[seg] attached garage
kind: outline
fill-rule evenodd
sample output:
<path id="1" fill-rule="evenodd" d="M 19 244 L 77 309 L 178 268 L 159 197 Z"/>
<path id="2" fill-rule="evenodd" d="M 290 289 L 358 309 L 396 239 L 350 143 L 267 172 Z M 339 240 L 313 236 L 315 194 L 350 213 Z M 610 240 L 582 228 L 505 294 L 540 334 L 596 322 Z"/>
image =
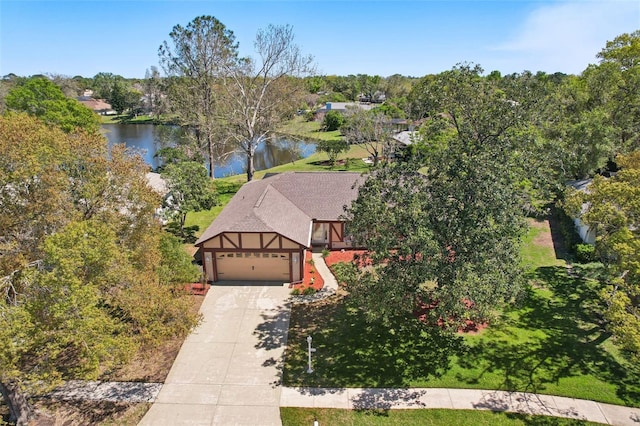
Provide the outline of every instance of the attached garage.
<path id="1" fill-rule="evenodd" d="M 290 258 L 289 253 L 245 252 L 216 252 L 215 257 L 216 267 L 218 280 L 259 280 L 288 282 L 290 278 Z"/>
<path id="2" fill-rule="evenodd" d="M 203 234 L 196 243 L 202 255 L 204 275 L 207 281 L 275 281 L 293 283 L 303 281 L 305 252 L 313 245 L 333 249 L 350 246 L 342 218 L 345 205 L 349 205 L 357 196 L 357 185 L 361 178 L 360 173 L 287 173 L 269 176 L 243 185 Z"/>

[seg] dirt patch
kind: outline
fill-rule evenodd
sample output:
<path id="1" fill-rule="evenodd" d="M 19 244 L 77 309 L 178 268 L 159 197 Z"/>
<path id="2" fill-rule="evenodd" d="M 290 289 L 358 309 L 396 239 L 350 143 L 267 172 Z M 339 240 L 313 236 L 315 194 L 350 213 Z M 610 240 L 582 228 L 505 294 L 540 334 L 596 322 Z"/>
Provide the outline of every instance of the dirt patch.
<path id="1" fill-rule="evenodd" d="M 163 383 L 182 345 L 184 338 L 174 338 L 169 340 L 159 347 L 153 347 L 141 348 L 132 359 L 130 363 L 102 377 L 101 380 L 108 381 L 127 381 L 140 382 Z M 194 314 L 198 312 L 204 299 L 204 295 L 190 295 L 191 302 L 190 309 Z"/>
<path id="2" fill-rule="evenodd" d="M 151 405 L 150 403 L 134 403 L 99 401 L 44 401 L 38 406 L 44 415 L 37 420 L 32 422 L 30 426 L 62 426 L 85 425 L 103 425 L 101 424 L 130 426 L 137 425 Z"/>
<path id="3" fill-rule="evenodd" d="M 542 231 L 533 239 L 533 243 L 538 246 L 551 248 L 554 249 L 554 243 L 549 222 L 546 218 L 545 220 L 529 220 L 529 225 L 533 228 L 539 229 Z"/>
<path id="4" fill-rule="evenodd" d="M 116 425 L 136 425 L 142 418 L 152 404 L 144 403 L 110 402 L 106 401 L 56 401 L 42 398 L 35 402 L 36 408 L 45 415 L 33 423 L 32 426 L 87 425 L 103 424 Z M 185 338 L 174 338 L 159 347 L 153 347 L 141 348 L 132 359 L 130 363 L 116 370 L 102 376 L 99 380 L 108 381 L 125 381 L 161 383 L 165 380 Z M 190 295 L 191 303 L 190 310 L 197 314 L 204 299 L 203 295 Z M 0 397 L 0 423 L 8 420 L 8 408 Z"/>

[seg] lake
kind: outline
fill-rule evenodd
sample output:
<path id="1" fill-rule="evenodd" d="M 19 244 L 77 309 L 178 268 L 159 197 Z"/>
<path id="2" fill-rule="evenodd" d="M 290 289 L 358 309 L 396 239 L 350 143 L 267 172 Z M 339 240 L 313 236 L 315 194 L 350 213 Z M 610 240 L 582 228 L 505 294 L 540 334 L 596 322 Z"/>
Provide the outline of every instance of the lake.
<path id="1" fill-rule="evenodd" d="M 150 124 L 103 124 L 102 129 L 109 142 L 110 146 L 117 143 L 125 143 L 127 147 L 138 151 L 148 165 L 155 170 L 162 162 L 154 155 L 161 146 L 159 140 L 163 135 L 162 126 Z M 315 152 L 315 144 L 299 140 L 281 139 L 277 139 L 267 142 L 261 142 L 254 156 L 255 171 L 266 169 L 306 157 Z M 246 173 L 246 157 L 240 153 L 233 153 L 224 163 L 216 164 L 214 173 L 214 177 L 224 177 L 229 175 Z"/>

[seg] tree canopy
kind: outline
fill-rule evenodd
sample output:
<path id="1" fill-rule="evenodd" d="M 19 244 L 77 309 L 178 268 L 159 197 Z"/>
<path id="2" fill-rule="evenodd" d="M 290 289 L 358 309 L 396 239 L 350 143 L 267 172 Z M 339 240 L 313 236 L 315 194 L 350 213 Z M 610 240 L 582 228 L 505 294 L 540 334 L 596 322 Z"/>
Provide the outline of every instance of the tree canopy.
<path id="1" fill-rule="evenodd" d="M 608 322 L 608 326 L 619 342 L 636 360 L 640 360 L 640 178 L 640 150 L 627 155 L 618 156 L 616 160 L 621 169 L 611 179 L 596 175 L 586 192 L 575 192 L 567 199 L 566 207 L 576 215 L 582 210 L 586 210 L 580 216 L 582 221 L 596 230 L 596 254 L 607 268 L 608 278 L 602 289 L 601 295 L 605 308 L 605 317 Z"/>
<path id="2" fill-rule="evenodd" d="M 31 78 L 13 88 L 5 97 L 5 103 L 8 111 L 24 112 L 39 118 L 49 124 L 58 126 L 68 133 L 78 128 L 94 132 L 98 131 L 100 122 L 98 116 L 92 111 L 74 99 L 67 98 L 58 86 L 46 78 Z"/>
<path id="3" fill-rule="evenodd" d="M 209 179 L 207 179 L 207 170 L 201 163 L 190 161 L 182 161 L 169 164 L 163 170 L 162 175 L 166 181 L 168 191 L 165 197 L 164 206 L 170 213 L 170 217 L 177 220 L 181 234 L 184 238 L 184 225 L 187 213 L 210 209 L 215 205 L 217 201 L 215 192 Z"/>
<path id="4" fill-rule="evenodd" d="M 367 256 L 378 267 L 363 273 L 350 289 L 370 317 L 384 320 L 396 315 L 407 315 L 421 306 L 431 306 L 432 322 L 439 318 L 463 321 L 467 319 L 484 320 L 499 306 L 516 298 L 522 287 L 518 247 L 524 227 L 523 197 L 518 186 L 523 161 L 527 161 L 525 152 L 529 139 L 518 129 L 526 124 L 521 121 L 521 105 L 515 100 L 507 99 L 486 80 L 480 77 L 481 68 L 462 65 L 440 76 L 441 96 L 435 99 L 430 117 L 439 117 L 448 124 L 441 129 L 445 144 L 418 164 L 409 163 L 389 165 L 373 173 L 360 190 L 358 198 L 346 213 L 350 221 L 349 232 L 353 233 L 357 246 L 368 247 Z M 416 172 L 422 166 L 423 173 Z"/>
<path id="5" fill-rule="evenodd" d="M 219 20 L 212 16 L 200 16 L 189 22 L 186 27 L 175 25 L 169 35 L 172 42 L 165 41 L 160 47 L 158 52 L 161 64 L 168 77 L 168 95 L 172 112 L 178 115 L 180 124 L 193 131 L 196 146 L 208 160 L 210 177 L 214 178 L 215 162 L 225 154 L 224 137 L 221 133 L 220 120 L 221 97 L 220 80 L 238 61 L 238 45 L 233 32 L 225 27 Z"/>
<path id="6" fill-rule="evenodd" d="M 176 287 L 177 280 L 194 274 L 184 259 L 185 253 L 175 252 L 179 247 L 163 244 L 163 232 L 154 214 L 161 200 L 149 189 L 145 176 L 147 168 L 140 156 L 133 156 L 121 145 L 114 145 L 107 156 L 107 142 L 100 134 L 81 131 L 65 132 L 24 114 L 11 114 L 0 118 L 0 212 L 0 327 L 0 389 L 15 418 L 22 423 L 32 413 L 27 397 L 33 390 L 53 384 L 60 379 L 96 378 L 100 372 L 127 359 L 142 345 L 153 345 L 171 336 L 186 334 L 196 322 L 195 316 L 188 311 L 189 302 Z M 170 273 L 159 266 L 164 264 L 180 270 Z"/>

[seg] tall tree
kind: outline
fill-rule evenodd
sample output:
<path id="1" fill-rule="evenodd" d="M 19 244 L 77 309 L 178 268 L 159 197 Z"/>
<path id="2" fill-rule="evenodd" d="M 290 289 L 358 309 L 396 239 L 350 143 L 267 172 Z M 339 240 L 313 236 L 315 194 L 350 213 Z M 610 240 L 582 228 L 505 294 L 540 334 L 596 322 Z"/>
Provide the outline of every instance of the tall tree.
<path id="1" fill-rule="evenodd" d="M 621 169 L 611 178 L 595 177 L 586 192 L 575 192 L 568 199 L 566 205 L 571 214 L 581 214 L 581 220 L 596 230 L 596 252 L 599 258 L 607 267 L 608 279 L 602 289 L 601 294 L 604 303 L 607 325 L 622 346 L 636 362 L 640 360 L 640 277 L 640 150 L 627 155 L 619 155 L 616 160 Z"/>
<path id="2" fill-rule="evenodd" d="M 46 78 L 31 78 L 11 89 L 5 98 L 6 107 L 10 111 L 24 112 L 30 115 L 37 117 L 50 124 L 61 127 L 65 131 L 70 132 L 77 128 L 81 128 L 88 131 L 97 132 L 100 124 L 99 117 L 92 111 L 74 99 L 67 98 L 58 86 Z"/>
<path id="3" fill-rule="evenodd" d="M 197 143 L 208 160 L 210 177 L 214 178 L 215 162 L 222 154 L 220 149 L 223 141 L 220 134 L 219 109 L 221 107 L 219 98 L 221 78 L 237 65 L 238 49 L 233 32 L 225 27 L 219 20 L 211 16 L 198 16 L 185 27 L 177 24 L 170 33 L 171 43 L 165 42 L 158 48 L 161 65 L 168 76 L 169 89 L 168 94 L 172 111 L 178 115 L 181 124 L 193 129 Z"/>
<path id="4" fill-rule="evenodd" d="M 374 166 L 377 166 L 380 158 L 389 155 L 391 151 L 392 132 L 391 123 L 391 119 L 383 113 L 375 111 L 367 111 L 356 107 L 348 111 L 348 116 L 345 125 L 343 125 L 341 130 L 347 141 L 351 144 L 360 145 L 370 154 L 373 159 Z"/>
<path id="5" fill-rule="evenodd" d="M 163 87 L 164 84 L 159 71 L 154 65 L 145 71 L 144 90 L 146 112 L 151 115 L 158 116 L 162 115 L 165 111 L 166 103 L 164 98 Z"/>
<path id="6" fill-rule="evenodd" d="M 62 379 L 95 379 L 103 367 L 124 361 L 141 345 L 153 345 L 173 335 L 185 335 L 197 319 L 188 311 L 188 302 L 174 286 L 173 277 L 162 270 L 163 259 L 175 259 L 170 247 L 161 247 L 162 230 L 154 213 L 161 200 L 148 188 L 145 176 L 147 167 L 139 156 L 131 156 L 122 145 L 115 146 L 108 152 L 106 139 L 97 132 L 76 131 L 68 133 L 24 114 L 11 114 L 0 118 L 0 216 L 0 340 L 0 389 L 16 422 L 24 425 L 34 413 L 28 397 L 35 391 L 45 389 Z"/>
<path id="7" fill-rule="evenodd" d="M 430 311 L 434 324 L 438 319 L 462 321 L 466 319 L 483 320 L 490 317 L 495 308 L 512 300 L 520 292 L 522 283 L 519 264 L 519 239 L 524 229 L 523 197 L 519 187 L 521 168 L 519 162 L 526 161 L 527 138 L 522 138 L 519 129 L 527 124 L 522 121 L 520 104 L 515 100 L 505 99 L 504 94 L 480 76 L 481 68 L 463 65 L 437 76 L 441 91 L 429 116 L 438 115 L 449 124 L 441 133 L 445 143 L 437 150 L 433 150 L 423 163 L 389 165 L 372 174 L 360 190 L 359 196 L 348 211 L 349 227 L 358 244 L 369 248 L 367 255 L 377 267 L 374 271 L 364 271 L 352 289 L 353 294 L 371 317 L 385 320 L 397 315 L 408 315 L 421 304 L 433 307 Z M 423 173 L 417 173 L 417 167 L 422 167 Z"/>
<path id="8" fill-rule="evenodd" d="M 293 27 L 271 25 L 258 31 L 254 46 L 259 59 L 244 58 L 227 68 L 227 74 L 223 81 L 224 101 L 220 108 L 221 121 L 229 131 L 229 135 L 247 159 L 246 171 L 248 181 L 252 180 L 255 170 L 253 161 L 255 152 L 260 142 L 268 138 L 270 133 L 277 129 L 282 121 L 291 117 L 303 100 L 305 92 L 303 81 L 299 78 L 313 73 L 312 57 L 303 55 L 298 45 L 294 43 Z"/>
<path id="9" fill-rule="evenodd" d="M 216 203 L 216 194 L 212 187 L 211 183 L 207 178 L 207 172 L 205 168 L 201 163 L 190 161 L 182 161 L 169 164 L 163 170 L 162 175 L 166 181 L 168 191 L 165 197 L 164 206 L 171 212 L 170 216 L 178 221 L 180 233 L 184 238 L 184 226 L 188 212 L 192 212 L 211 209 Z"/>

